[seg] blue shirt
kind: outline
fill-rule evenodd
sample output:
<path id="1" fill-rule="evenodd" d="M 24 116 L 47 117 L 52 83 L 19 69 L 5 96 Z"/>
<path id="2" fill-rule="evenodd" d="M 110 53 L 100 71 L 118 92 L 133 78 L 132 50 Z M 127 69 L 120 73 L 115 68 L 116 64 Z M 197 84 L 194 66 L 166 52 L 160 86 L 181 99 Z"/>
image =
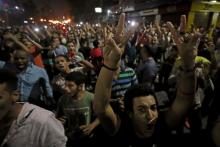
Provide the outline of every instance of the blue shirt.
<path id="1" fill-rule="evenodd" d="M 50 85 L 48 76 L 46 72 L 43 68 L 38 67 L 31 63 L 30 62 L 26 70 L 21 72 L 17 73 L 18 81 L 18 90 L 19 90 L 21 95 L 20 100 L 21 102 L 25 102 L 29 101 L 29 97 L 31 93 L 38 94 L 42 93 L 41 92 L 39 87 L 35 87 L 39 79 L 42 78 L 45 80 L 45 87 L 46 93 L 48 97 L 53 97 L 52 89 Z M 11 68 L 14 66 L 6 67 L 4 66 L 14 65 L 12 64 L 6 64 L 6 62 L 2 61 L 0 61 L 0 69 L 3 68 L 8 68 L 14 71 L 17 69 L 15 68 Z"/>
<path id="2" fill-rule="evenodd" d="M 68 51 L 66 47 L 63 45 L 59 45 L 58 47 L 48 53 L 49 56 L 51 56 L 51 55 L 55 57 L 61 55 L 67 55 Z"/>
<path id="3" fill-rule="evenodd" d="M 152 83 L 156 77 L 157 71 L 158 71 L 157 66 L 155 60 L 151 57 L 149 58 L 144 61 L 143 62 L 143 63 L 138 66 L 136 70 L 138 78 L 139 83 L 145 84 L 144 83 L 152 84 Z"/>

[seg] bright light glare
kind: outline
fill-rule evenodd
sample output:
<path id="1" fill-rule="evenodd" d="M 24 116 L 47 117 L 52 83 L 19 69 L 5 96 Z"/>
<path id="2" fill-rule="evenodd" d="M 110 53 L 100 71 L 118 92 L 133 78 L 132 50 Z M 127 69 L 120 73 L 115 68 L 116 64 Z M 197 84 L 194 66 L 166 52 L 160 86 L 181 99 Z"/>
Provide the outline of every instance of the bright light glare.
<path id="1" fill-rule="evenodd" d="M 27 24 L 29 22 L 25 20 L 24 23 Z"/>
<path id="2" fill-rule="evenodd" d="M 35 30 L 34 28 L 35 32 L 39 32 L 39 28 L 35 28 Z"/>
<path id="3" fill-rule="evenodd" d="M 131 23 L 131 26 L 135 26 L 136 24 L 135 20 L 134 22 L 133 20 Z"/>
<path id="4" fill-rule="evenodd" d="M 95 10 L 96 13 L 102 13 L 102 8 L 98 7 L 96 7 Z"/>

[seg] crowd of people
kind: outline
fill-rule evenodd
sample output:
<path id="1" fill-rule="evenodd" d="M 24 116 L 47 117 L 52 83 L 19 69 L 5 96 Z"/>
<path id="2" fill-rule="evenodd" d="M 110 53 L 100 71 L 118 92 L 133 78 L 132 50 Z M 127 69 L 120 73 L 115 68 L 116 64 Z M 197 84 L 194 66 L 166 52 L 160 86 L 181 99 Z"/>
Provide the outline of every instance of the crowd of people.
<path id="1" fill-rule="evenodd" d="M 220 103 L 219 99 L 220 91 L 220 30 L 216 27 L 212 37 L 208 36 L 208 31 L 202 28 L 186 30 L 186 16 L 181 16 L 179 28 L 169 22 L 157 22 L 148 24 L 142 20 L 136 27 L 125 22 L 125 16 L 122 12 L 117 25 L 104 24 L 100 26 L 94 26 L 87 23 L 81 26 L 70 25 L 67 30 L 62 27 L 53 25 L 46 27 L 39 25 L 40 31 L 35 31 L 34 26 L 30 25 L 7 27 L 0 28 L 0 141 L 0 147 L 49 147 L 116 146 L 128 147 L 195 146 L 220 146 Z"/>

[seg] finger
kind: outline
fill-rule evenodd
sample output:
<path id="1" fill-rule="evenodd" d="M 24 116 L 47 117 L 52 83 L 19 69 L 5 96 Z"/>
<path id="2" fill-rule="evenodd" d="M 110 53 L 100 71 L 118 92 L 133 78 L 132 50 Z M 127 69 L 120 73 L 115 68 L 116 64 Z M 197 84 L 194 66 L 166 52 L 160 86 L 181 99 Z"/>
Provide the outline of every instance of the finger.
<path id="1" fill-rule="evenodd" d="M 125 15 L 123 12 L 120 16 L 120 18 L 118 24 L 116 35 L 116 36 L 120 36 L 122 33 L 124 28 L 125 20 Z"/>
<path id="2" fill-rule="evenodd" d="M 130 28 L 128 32 L 126 32 L 123 38 L 123 43 L 127 43 L 127 42 L 129 39 L 134 33 L 137 27 L 137 26 Z"/>
<path id="3" fill-rule="evenodd" d="M 176 31 L 172 23 L 171 22 L 167 22 L 167 27 L 168 27 L 170 31 L 173 36 L 174 41 L 176 44 L 180 44 L 181 42 L 179 38 L 179 36 Z"/>
<path id="4" fill-rule="evenodd" d="M 190 41 L 193 35 L 191 34 L 186 33 L 182 38 L 184 39 L 182 41 L 185 43 L 191 42 Z"/>
<path id="5" fill-rule="evenodd" d="M 104 54 L 106 55 L 110 54 L 111 50 L 111 45 L 112 47 L 109 37 L 106 41 L 106 45 L 104 49 Z"/>
<path id="6" fill-rule="evenodd" d="M 121 55 L 121 51 L 122 52 L 120 48 L 117 46 L 115 41 L 111 38 L 109 39 L 109 43 L 112 47 L 112 51 L 113 50 Z"/>
<path id="7" fill-rule="evenodd" d="M 181 16 L 180 25 L 180 32 L 185 32 L 186 30 L 186 16 L 184 15 Z"/>
<path id="8" fill-rule="evenodd" d="M 82 129 L 86 128 L 86 125 L 83 125 L 78 128 Z"/>
<path id="9" fill-rule="evenodd" d="M 197 49 L 200 43 L 200 39 L 201 35 L 197 33 L 196 34 L 192 36 L 190 42 L 189 43 L 195 47 Z"/>

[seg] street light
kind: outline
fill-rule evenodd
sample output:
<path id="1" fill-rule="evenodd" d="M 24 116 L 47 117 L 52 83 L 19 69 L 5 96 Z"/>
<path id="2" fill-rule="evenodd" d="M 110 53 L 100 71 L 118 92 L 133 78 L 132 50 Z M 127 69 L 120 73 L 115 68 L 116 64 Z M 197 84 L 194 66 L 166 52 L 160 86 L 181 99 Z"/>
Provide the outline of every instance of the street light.
<path id="1" fill-rule="evenodd" d="M 136 24 L 136 22 L 135 21 L 131 21 L 131 26 L 135 26 Z"/>
<path id="2" fill-rule="evenodd" d="M 39 32 L 39 28 L 36 27 L 34 30 L 36 31 L 34 32 Z"/>
<path id="3" fill-rule="evenodd" d="M 19 7 L 17 6 L 14 7 L 16 8 L 14 9 L 19 10 Z"/>
<path id="4" fill-rule="evenodd" d="M 111 12 L 111 10 L 107 10 L 108 16 Z"/>

